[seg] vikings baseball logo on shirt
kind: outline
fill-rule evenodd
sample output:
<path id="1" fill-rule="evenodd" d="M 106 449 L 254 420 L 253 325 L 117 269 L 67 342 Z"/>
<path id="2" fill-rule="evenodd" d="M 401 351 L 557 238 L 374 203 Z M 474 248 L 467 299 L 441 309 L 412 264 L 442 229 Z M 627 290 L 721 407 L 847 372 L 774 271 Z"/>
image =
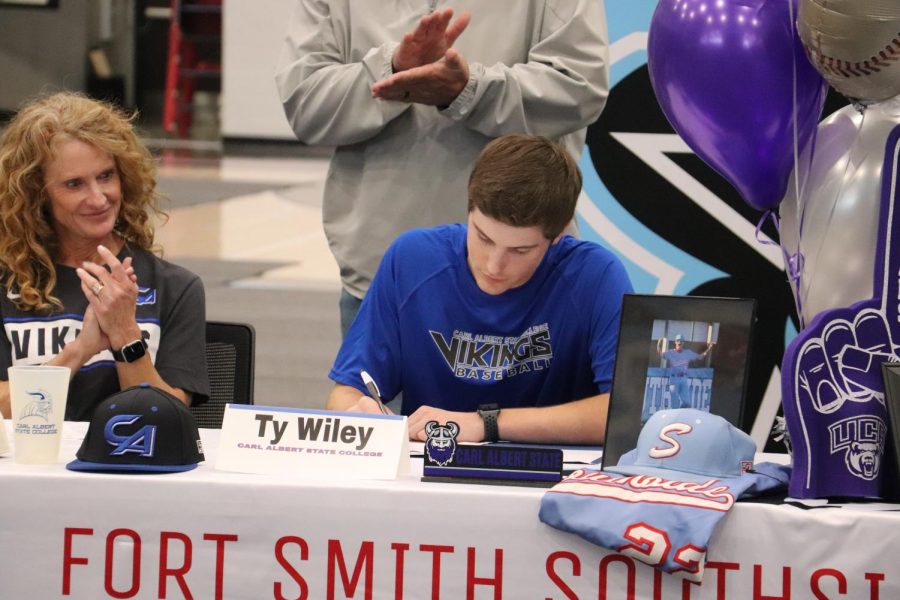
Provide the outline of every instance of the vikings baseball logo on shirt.
<path id="1" fill-rule="evenodd" d="M 900 361 L 900 246 L 894 235 L 900 228 L 896 186 L 900 167 L 900 127 L 895 127 L 888 137 L 885 154 L 879 226 L 872 297 L 845 308 L 822 311 L 792 342 L 785 355 L 783 386 L 784 412 L 794 450 L 794 472 L 789 493 L 798 498 L 829 496 L 873 497 L 884 496 L 887 482 L 880 468 L 885 449 L 887 421 L 881 363 Z"/>
<path id="2" fill-rule="evenodd" d="M 469 379 L 492 380 L 497 381 L 524 373 L 549 368 L 553 356 L 551 333 L 547 323 L 530 327 L 518 337 L 483 334 L 474 334 L 469 332 L 454 330 L 449 340 L 439 331 L 428 331 L 442 356 L 457 378 Z"/>

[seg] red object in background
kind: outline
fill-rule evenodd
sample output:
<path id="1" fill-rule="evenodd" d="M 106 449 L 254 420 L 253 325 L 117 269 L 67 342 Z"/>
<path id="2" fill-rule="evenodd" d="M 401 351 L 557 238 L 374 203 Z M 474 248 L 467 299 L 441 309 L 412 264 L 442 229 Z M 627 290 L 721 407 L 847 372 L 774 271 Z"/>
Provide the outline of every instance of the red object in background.
<path id="1" fill-rule="evenodd" d="M 190 1 L 172 0 L 163 113 L 163 128 L 166 132 L 174 133 L 183 138 L 188 136 L 192 120 L 193 100 L 198 78 L 221 77 L 221 56 L 222 0 L 196 0 Z"/>

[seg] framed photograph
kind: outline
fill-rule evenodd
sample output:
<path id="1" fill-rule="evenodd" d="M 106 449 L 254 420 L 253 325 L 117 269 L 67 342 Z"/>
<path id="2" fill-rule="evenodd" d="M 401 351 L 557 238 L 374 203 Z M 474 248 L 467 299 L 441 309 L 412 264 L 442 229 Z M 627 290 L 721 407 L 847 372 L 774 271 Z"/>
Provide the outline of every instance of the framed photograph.
<path id="1" fill-rule="evenodd" d="M 885 387 L 885 402 L 888 410 L 889 428 L 889 439 L 888 448 L 893 448 L 893 456 L 885 457 L 893 469 L 893 480 L 900 482 L 900 362 L 881 363 Z M 893 486 L 892 495 L 894 499 L 900 498 L 899 486 Z"/>
<path id="2" fill-rule="evenodd" d="M 629 294 L 624 297 L 609 408 L 602 467 L 615 466 L 622 454 L 634 448 L 642 425 L 657 411 L 676 408 L 693 408 L 717 414 L 743 430 L 747 429 L 743 412 L 749 361 L 749 352 L 755 318 L 756 299 L 647 295 Z"/>

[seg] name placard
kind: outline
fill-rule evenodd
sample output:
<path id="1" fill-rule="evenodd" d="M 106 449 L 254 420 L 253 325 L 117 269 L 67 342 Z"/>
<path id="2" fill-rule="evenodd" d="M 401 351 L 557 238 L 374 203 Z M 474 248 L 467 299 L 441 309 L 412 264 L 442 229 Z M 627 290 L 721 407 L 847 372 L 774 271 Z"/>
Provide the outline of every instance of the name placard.
<path id="1" fill-rule="evenodd" d="M 541 448 L 500 443 L 483 445 L 461 444 L 443 444 L 429 440 L 426 444 L 423 473 L 423 481 L 444 481 L 474 483 L 487 483 L 549 487 L 560 481 L 563 467 L 563 452 L 557 448 Z"/>
<path id="2" fill-rule="evenodd" d="M 410 471 L 408 432 L 405 416 L 353 413 L 265 406 L 228 404 L 225 409 L 216 466 L 219 470 L 317 478 L 393 479 Z"/>

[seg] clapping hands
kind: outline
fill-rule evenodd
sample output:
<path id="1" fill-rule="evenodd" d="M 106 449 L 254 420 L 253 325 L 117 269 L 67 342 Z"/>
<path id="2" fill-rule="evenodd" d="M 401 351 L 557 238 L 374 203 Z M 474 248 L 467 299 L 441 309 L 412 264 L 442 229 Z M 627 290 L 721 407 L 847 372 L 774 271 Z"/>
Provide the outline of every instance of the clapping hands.
<path id="1" fill-rule="evenodd" d="M 394 74 L 372 85 L 372 97 L 384 100 L 402 101 L 437 106 L 449 106 L 465 87 L 469 77 L 468 62 L 452 45 L 469 24 L 470 15 L 466 10 L 451 23 L 453 10 L 449 8 L 422 17 L 415 30 L 404 35 L 403 39 L 394 52 L 392 63 Z"/>
<path id="2" fill-rule="evenodd" d="M 103 265 L 87 261 L 76 271 L 81 281 L 82 290 L 90 305 L 85 314 L 83 335 L 88 334 L 88 339 L 101 346 L 98 351 L 112 346 L 119 347 L 141 335 L 135 319 L 136 304 L 138 288 L 131 257 L 127 257 L 121 262 L 107 247 L 100 245 L 98 249 Z"/>

